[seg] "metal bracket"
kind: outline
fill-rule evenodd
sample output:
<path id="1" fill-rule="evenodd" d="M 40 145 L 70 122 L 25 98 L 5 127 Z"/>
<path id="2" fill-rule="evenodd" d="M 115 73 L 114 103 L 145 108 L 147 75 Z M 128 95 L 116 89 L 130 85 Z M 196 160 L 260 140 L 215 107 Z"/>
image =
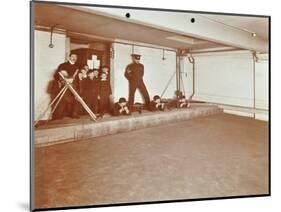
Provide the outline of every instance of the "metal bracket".
<path id="1" fill-rule="evenodd" d="M 189 54 L 187 57 L 190 63 L 193 64 L 194 64 L 194 60 L 195 61 L 193 56 L 191 55 L 193 54 Z"/>
<path id="2" fill-rule="evenodd" d="M 188 60 L 192 65 L 192 92 L 189 98 L 190 101 L 193 97 L 195 93 L 195 60 L 192 54 L 190 53 L 191 54 L 187 55 Z"/>
<path id="3" fill-rule="evenodd" d="M 258 62 L 259 60 L 259 59 L 255 51 L 253 52 L 252 53 L 254 61 L 254 62 Z"/>
<path id="4" fill-rule="evenodd" d="M 165 55 L 165 49 L 163 49 L 162 58 L 162 60 L 166 60 Z"/>
<path id="5" fill-rule="evenodd" d="M 256 106 L 256 64 L 254 63 L 257 63 L 259 59 L 257 56 L 256 52 L 254 52 L 256 51 L 252 52 L 253 58 L 253 107 L 255 110 Z M 254 119 L 256 115 L 255 113 L 254 113 L 253 114 Z"/>
<path id="6" fill-rule="evenodd" d="M 53 48 L 55 45 L 53 43 L 53 35 L 55 27 L 59 25 L 57 24 L 56 24 L 50 28 L 50 41 L 49 48 Z"/>

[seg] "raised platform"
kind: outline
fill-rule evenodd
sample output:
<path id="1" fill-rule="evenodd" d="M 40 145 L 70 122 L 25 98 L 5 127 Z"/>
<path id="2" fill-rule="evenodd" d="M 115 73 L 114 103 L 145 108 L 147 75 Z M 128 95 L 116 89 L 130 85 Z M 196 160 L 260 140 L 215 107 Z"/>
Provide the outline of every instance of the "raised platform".
<path id="1" fill-rule="evenodd" d="M 38 127 L 35 131 L 35 146 L 43 146 L 67 142 L 90 138 L 102 136 L 135 130 L 144 128 L 151 127 L 173 122 L 182 121 L 194 118 L 221 113 L 224 111 L 216 106 L 208 105 L 200 105 L 193 105 L 187 109 L 174 109 L 170 111 L 160 112 L 150 112 L 146 111 L 141 114 L 135 113 L 130 116 L 110 117 L 105 117 L 94 122 L 87 116 L 77 119 L 65 119 L 57 121 L 51 121 L 44 125 Z"/>

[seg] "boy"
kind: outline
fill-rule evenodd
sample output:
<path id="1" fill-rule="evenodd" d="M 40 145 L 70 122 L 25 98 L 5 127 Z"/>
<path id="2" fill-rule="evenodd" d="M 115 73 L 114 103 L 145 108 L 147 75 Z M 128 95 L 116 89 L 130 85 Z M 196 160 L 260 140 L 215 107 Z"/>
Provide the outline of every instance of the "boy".
<path id="1" fill-rule="evenodd" d="M 185 108 L 183 107 L 189 108 L 190 107 L 190 103 L 189 102 L 183 94 L 178 100 L 178 107 L 181 108 Z"/>
<path id="2" fill-rule="evenodd" d="M 109 111 L 110 103 L 110 98 L 112 94 L 112 92 L 109 80 L 108 81 L 108 76 L 105 72 L 101 73 L 101 78 L 99 84 L 99 89 L 100 107 L 100 115 L 102 118 L 105 112 L 105 111 Z"/>
<path id="3" fill-rule="evenodd" d="M 161 100 L 160 96 L 156 95 L 152 98 L 154 99 L 150 102 L 150 107 L 151 111 L 164 111 L 165 107 L 165 103 L 163 102 L 161 102 Z"/>
<path id="4" fill-rule="evenodd" d="M 88 65 L 84 65 L 82 69 L 80 69 L 80 73 L 79 71 L 78 76 L 79 80 L 83 80 L 83 79 L 87 78 L 87 74 L 89 70 L 89 69 Z"/>
<path id="5" fill-rule="evenodd" d="M 108 79 L 109 77 L 109 67 L 107 66 L 103 66 L 102 69 L 102 73 L 104 73 L 108 75 Z"/>
<path id="6" fill-rule="evenodd" d="M 84 101 L 86 101 L 87 93 L 88 92 L 87 85 L 87 76 L 88 78 L 87 74 L 89 70 L 89 69 L 88 65 L 84 65 L 82 69 L 80 70 L 78 74 L 79 88 L 79 93 L 81 97 Z M 80 106 L 79 111 L 80 114 L 84 114 L 87 112 L 81 107 L 83 106 Z"/>
<path id="7" fill-rule="evenodd" d="M 190 103 L 189 103 L 188 99 L 186 99 L 185 95 L 182 95 L 184 94 L 180 91 L 178 89 L 175 93 L 176 97 L 176 107 L 178 108 L 182 108 L 186 107 L 188 108 L 190 107 Z"/>
<path id="8" fill-rule="evenodd" d="M 86 90 L 86 96 L 85 101 L 86 103 L 95 114 L 98 112 L 98 105 L 99 87 L 99 79 L 98 75 L 99 75 L 98 69 L 93 69 L 88 72 L 88 77 L 86 83 L 87 87 L 86 85 L 87 92 Z"/>
<path id="9" fill-rule="evenodd" d="M 114 104 L 114 113 L 112 113 L 116 116 L 121 115 L 131 115 L 131 111 L 129 109 L 125 98 L 121 97 L 118 102 Z"/>

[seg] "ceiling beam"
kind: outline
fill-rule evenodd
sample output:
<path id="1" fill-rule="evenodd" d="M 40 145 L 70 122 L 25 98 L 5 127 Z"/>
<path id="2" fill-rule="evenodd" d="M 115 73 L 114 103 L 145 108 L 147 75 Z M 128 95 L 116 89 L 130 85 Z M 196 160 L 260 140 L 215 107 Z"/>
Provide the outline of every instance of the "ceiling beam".
<path id="1" fill-rule="evenodd" d="M 268 52 L 268 42 L 246 31 L 239 30 L 220 23 L 209 20 L 203 17 L 199 14 L 194 13 L 172 12 L 163 11 L 163 12 L 148 10 L 125 9 L 113 8 L 91 7 L 66 6 L 76 9 L 120 20 L 130 22 L 168 31 L 209 41 L 238 48 L 264 53 Z M 126 13 L 130 13 L 130 18 L 126 18 Z M 194 18 L 195 22 L 193 24 L 190 20 Z M 237 16 L 233 16 L 233 18 L 244 18 Z M 259 18 L 267 18 L 265 17 L 256 17 Z"/>

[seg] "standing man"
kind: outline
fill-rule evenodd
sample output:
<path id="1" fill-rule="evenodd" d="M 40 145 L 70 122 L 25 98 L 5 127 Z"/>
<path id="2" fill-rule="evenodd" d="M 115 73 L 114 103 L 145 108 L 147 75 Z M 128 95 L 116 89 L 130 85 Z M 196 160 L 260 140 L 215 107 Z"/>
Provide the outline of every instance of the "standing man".
<path id="1" fill-rule="evenodd" d="M 72 83 L 73 88 L 78 92 L 79 92 L 78 87 L 79 89 L 79 83 L 77 75 L 73 76 L 77 73 L 78 68 L 75 64 L 77 60 L 77 55 L 75 54 L 70 54 L 67 62 L 60 64 L 56 71 L 55 70 L 54 77 L 55 79 L 58 83 L 60 89 L 62 89 L 65 83 L 62 79 L 59 73 L 61 73 L 65 78 L 68 82 Z M 53 114 L 52 119 L 58 119 L 62 118 L 66 116 L 73 118 L 79 118 L 78 114 L 79 108 L 78 102 L 76 100 L 74 96 L 70 90 L 67 90 L 64 95 Z"/>
<path id="2" fill-rule="evenodd" d="M 140 63 L 140 59 L 141 55 L 135 54 L 131 54 L 132 59 L 132 63 L 127 66 L 125 72 L 125 76 L 129 82 L 129 93 L 128 104 L 131 110 L 134 103 L 134 99 L 136 90 L 138 88 L 143 98 L 148 109 L 149 109 L 150 99 L 149 94 L 144 83 L 143 78 L 144 72 L 144 68 L 143 64 Z"/>

